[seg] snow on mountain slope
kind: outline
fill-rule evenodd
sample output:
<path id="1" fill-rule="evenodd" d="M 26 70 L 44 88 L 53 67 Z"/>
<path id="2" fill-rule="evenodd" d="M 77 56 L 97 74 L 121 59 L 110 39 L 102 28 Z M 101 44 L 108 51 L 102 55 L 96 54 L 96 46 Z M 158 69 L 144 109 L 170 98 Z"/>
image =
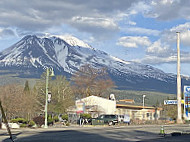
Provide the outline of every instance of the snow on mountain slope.
<path id="1" fill-rule="evenodd" d="M 106 68 L 110 76 L 119 88 L 124 89 L 138 89 L 145 90 L 158 90 L 162 89 L 162 92 L 175 92 L 176 80 L 176 76 L 172 74 L 167 74 L 162 71 L 151 66 L 123 60 L 112 56 L 102 51 L 94 49 L 87 44 L 73 37 L 69 39 L 56 37 L 45 37 L 41 38 L 34 35 L 30 35 L 25 37 L 15 44 L 9 48 L 5 50 L 0 53 L 0 70 L 7 69 L 28 70 L 32 75 L 36 70 L 36 73 L 41 74 L 45 66 L 50 66 L 54 68 L 57 74 L 70 75 L 77 71 L 82 65 L 89 64 L 93 67 L 98 68 Z M 170 85 L 166 88 L 165 87 L 166 85 Z"/>
<path id="2" fill-rule="evenodd" d="M 55 40 L 54 39 L 56 38 L 64 40 L 65 42 L 71 46 L 77 46 L 89 48 L 92 48 L 90 45 L 79 39 L 71 35 L 66 34 L 68 35 L 53 35 L 47 34 L 44 36 L 41 37 L 43 38 L 47 38 Z"/>
<path id="3" fill-rule="evenodd" d="M 57 37 L 64 40 L 66 42 L 70 45 L 73 46 L 79 46 L 89 48 L 91 48 L 91 46 L 81 40 L 80 40 L 77 38 L 73 36 L 69 35 L 66 35 L 62 36 L 55 36 Z"/>
<path id="4" fill-rule="evenodd" d="M 0 53 L 0 66 L 7 67 L 15 67 L 34 68 L 43 68 L 46 66 L 54 66 L 58 69 L 62 68 L 57 61 L 57 57 L 55 51 L 53 47 L 53 43 L 51 40 L 47 39 L 41 39 L 35 36 L 27 36 L 9 48 Z"/>

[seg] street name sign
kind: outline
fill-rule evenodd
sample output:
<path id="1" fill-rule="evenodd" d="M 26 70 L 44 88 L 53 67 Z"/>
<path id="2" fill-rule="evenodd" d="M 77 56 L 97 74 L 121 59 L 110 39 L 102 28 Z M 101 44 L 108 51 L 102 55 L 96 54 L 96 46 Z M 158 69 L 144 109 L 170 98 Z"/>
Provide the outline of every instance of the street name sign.
<path id="1" fill-rule="evenodd" d="M 177 104 L 177 100 L 164 100 L 164 105 L 172 105 Z"/>

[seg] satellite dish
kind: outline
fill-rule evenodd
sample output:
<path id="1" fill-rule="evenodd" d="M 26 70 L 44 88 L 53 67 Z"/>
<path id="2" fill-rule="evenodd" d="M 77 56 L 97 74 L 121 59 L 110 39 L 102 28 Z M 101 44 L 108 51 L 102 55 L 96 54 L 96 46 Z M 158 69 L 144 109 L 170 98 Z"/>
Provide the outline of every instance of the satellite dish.
<path id="1" fill-rule="evenodd" d="M 113 101 L 117 100 L 115 99 L 115 95 L 114 94 L 110 94 L 109 99 Z"/>

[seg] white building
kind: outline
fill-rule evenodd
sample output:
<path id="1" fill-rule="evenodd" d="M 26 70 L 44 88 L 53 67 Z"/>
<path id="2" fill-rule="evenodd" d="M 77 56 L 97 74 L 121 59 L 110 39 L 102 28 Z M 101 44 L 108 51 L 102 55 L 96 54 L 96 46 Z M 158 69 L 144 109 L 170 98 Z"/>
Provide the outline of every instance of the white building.
<path id="1" fill-rule="evenodd" d="M 116 112 L 116 101 L 111 100 L 104 98 L 96 96 L 91 96 L 84 98 L 76 101 L 76 104 L 80 104 L 82 102 L 83 102 L 85 107 L 84 108 L 84 113 L 91 113 L 92 117 L 96 117 L 101 114 L 115 114 Z M 79 105 L 79 107 L 76 105 L 76 109 L 80 111 L 81 109 Z"/>

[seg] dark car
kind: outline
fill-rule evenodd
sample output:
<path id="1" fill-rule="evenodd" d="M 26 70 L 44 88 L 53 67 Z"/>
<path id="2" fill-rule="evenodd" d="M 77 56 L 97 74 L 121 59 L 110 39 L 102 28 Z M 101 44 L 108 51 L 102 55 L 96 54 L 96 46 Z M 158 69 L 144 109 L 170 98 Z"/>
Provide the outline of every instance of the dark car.
<path id="1" fill-rule="evenodd" d="M 94 119 L 97 120 L 103 120 L 104 122 L 104 124 L 112 125 L 116 125 L 114 124 L 118 123 L 118 119 L 117 115 L 113 115 L 103 114 L 105 115 L 101 115 L 98 117 Z"/>

